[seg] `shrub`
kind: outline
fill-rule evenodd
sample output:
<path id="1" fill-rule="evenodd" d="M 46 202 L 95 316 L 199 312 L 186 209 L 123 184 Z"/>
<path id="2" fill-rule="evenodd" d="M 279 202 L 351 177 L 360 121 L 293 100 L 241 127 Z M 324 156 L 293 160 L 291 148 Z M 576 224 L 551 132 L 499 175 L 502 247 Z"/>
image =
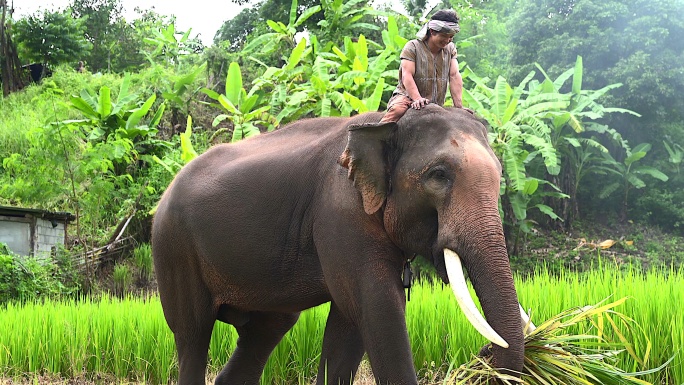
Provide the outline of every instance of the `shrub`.
<path id="1" fill-rule="evenodd" d="M 151 280 L 152 276 L 152 268 L 153 264 L 151 248 L 150 244 L 145 243 L 141 245 L 134 250 L 134 259 L 135 265 L 139 270 L 139 279 L 143 282 L 147 282 Z"/>
<path id="2" fill-rule="evenodd" d="M 57 253 L 56 258 L 25 257 L 14 254 L 4 245 L 0 243 L 0 304 L 12 301 L 29 301 L 48 298 L 55 298 L 73 296 L 80 292 L 81 284 L 81 278 L 70 259 L 65 253 Z"/>
<path id="3" fill-rule="evenodd" d="M 131 272 L 129 266 L 125 264 L 121 263 L 117 263 L 114 268 L 113 275 L 115 295 L 122 297 L 126 289 L 131 281 Z"/>

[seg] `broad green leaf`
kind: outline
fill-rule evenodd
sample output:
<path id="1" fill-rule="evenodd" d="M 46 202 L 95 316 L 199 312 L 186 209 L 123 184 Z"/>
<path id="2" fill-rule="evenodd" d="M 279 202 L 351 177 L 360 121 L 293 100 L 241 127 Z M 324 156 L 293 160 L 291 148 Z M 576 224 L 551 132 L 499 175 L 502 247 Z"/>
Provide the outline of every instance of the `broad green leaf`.
<path id="1" fill-rule="evenodd" d="M 536 208 L 551 218 L 555 220 L 563 220 L 557 215 L 556 215 L 552 208 L 546 205 L 542 204 L 538 204 L 534 206 Z"/>
<path id="2" fill-rule="evenodd" d="M 86 89 L 82 89 L 79 94 L 82 99 L 89 105 L 91 106 L 94 111 L 97 110 L 98 106 L 98 101 L 96 97 L 90 90 Z"/>
<path id="3" fill-rule="evenodd" d="M 669 177 L 665 174 L 657 169 L 653 167 L 647 166 L 641 166 L 633 170 L 634 173 L 640 174 L 644 174 L 649 175 L 654 178 L 658 179 L 664 182 L 668 181 Z"/>
<path id="4" fill-rule="evenodd" d="M 199 90 L 204 93 L 214 100 L 217 100 L 218 102 L 219 96 L 220 94 L 210 89 L 206 88 L 203 88 Z"/>
<path id="5" fill-rule="evenodd" d="M 189 115 L 187 119 L 187 124 L 185 132 L 180 134 L 181 146 L 181 158 L 186 164 L 198 156 L 198 155 L 194 149 L 191 141 L 192 129 L 192 119 Z"/>
<path id="6" fill-rule="evenodd" d="M 79 110 L 85 116 L 90 119 L 99 119 L 98 113 L 92 108 L 90 104 L 83 99 L 75 96 L 71 96 L 70 100 L 73 107 Z"/>
<path id="7" fill-rule="evenodd" d="M 491 106 L 495 115 L 501 119 L 504 115 L 505 111 L 508 104 L 508 95 L 510 87 L 507 82 L 506 79 L 501 76 L 500 75 L 497 79 L 494 89 L 494 92 Z"/>
<path id="8" fill-rule="evenodd" d="M 287 34 L 287 29 L 285 25 L 279 22 L 278 22 L 271 20 L 266 20 L 267 24 L 271 29 L 277 33 L 282 34 Z"/>
<path id="9" fill-rule="evenodd" d="M 325 94 L 327 90 L 327 83 L 326 83 L 318 76 L 315 75 L 311 76 L 310 81 L 312 87 L 318 95 L 325 95 Z"/>
<path id="10" fill-rule="evenodd" d="M 289 14 L 289 19 L 288 26 L 293 26 L 296 20 L 297 14 L 297 9 L 298 1 L 296 0 L 292 0 L 291 2 L 291 6 Z"/>
<path id="11" fill-rule="evenodd" d="M 302 13 L 294 24 L 294 27 L 298 27 L 301 25 L 313 15 L 321 10 L 321 5 L 317 5 L 312 7 L 308 8 Z"/>
<path id="12" fill-rule="evenodd" d="M 629 174 L 626 176 L 626 180 L 634 187 L 638 189 L 640 189 L 646 186 L 646 183 L 640 178 L 635 174 Z"/>
<path id="13" fill-rule="evenodd" d="M 582 90 L 583 72 L 583 66 L 582 57 L 578 55 L 576 61 L 573 78 L 572 91 L 574 94 L 579 95 Z"/>
<path id="14" fill-rule="evenodd" d="M 633 148 L 632 152 L 648 152 L 652 148 L 651 144 L 647 143 L 642 143 Z"/>
<path id="15" fill-rule="evenodd" d="M 162 161 L 158 156 L 154 155 L 153 154 L 152 158 L 154 161 L 163 167 L 170 173 L 173 175 L 177 174 L 176 173 L 171 167 Z"/>
<path id="16" fill-rule="evenodd" d="M 244 114 L 248 114 L 252 110 L 259 98 L 259 95 L 252 95 L 249 97 L 244 98 L 242 104 L 238 107 L 240 107 L 240 111 Z"/>
<path id="17" fill-rule="evenodd" d="M 262 107 L 245 114 L 245 121 L 253 121 L 257 120 L 260 116 L 271 108 L 271 106 L 264 106 Z"/>
<path id="18" fill-rule="evenodd" d="M 112 108 L 110 89 L 106 86 L 102 86 L 100 89 L 98 99 L 98 107 L 97 112 L 100 116 L 100 120 L 104 120 L 111 114 Z"/>
<path id="19" fill-rule="evenodd" d="M 332 49 L 333 53 L 334 53 L 344 62 L 348 60 L 349 60 L 346 54 L 340 50 L 337 46 L 333 46 Z"/>
<path id="20" fill-rule="evenodd" d="M 166 105 L 166 103 L 162 103 L 157 110 L 152 118 L 150 122 L 150 126 L 153 127 L 157 127 L 159 124 L 163 115 Z"/>
<path id="21" fill-rule="evenodd" d="M 192 84 L 195 80 L 198 75 L 206 68 L 206 62 L 201 65 L 194 68 L 188 73 L 182 76 L 175 81 L 173 87 L 174 91 L 179 91 L 187 86 Z"/>
<path id="22" fill-rule="evenodd" d="M 647 153 L 643 151 L 639 151 L 631 153 L 624 162 L 628 167 L 633 163 L 641 159 L 647 155 Z"/>
<path id="23" fill-rule="evenodd" d="M 218 102 L 219 100 L 220 105 L 224 107 L 227 111 L 233 114 L 238 115 L 240 114 L 240 112 L 230 100 L 224 95 L 219 95 Z"/>
<path id="24" fill-rule="evenodd" d="M 130 74 L 126 73 L 125 72 L 119 91 L 117 98 L 117 100 L 120 100 L 125 97 L 128 96 L 128 91 L 130 83 Z"/>
<path id="25" fill-rule="evenodd" d="M 506 123 L 510 121 L 517 111 L 518 103 L 518 99 L 512 99 L 509 103 L 504 112 L 504 114 L 501 119 L 501 123 L 505 124 Z"/>
<path id="26" fill-rule="evenodd" d="M 524 197 L 522 193 L 518 192 L 510 196 L 510 202 L 515 216 L 518 221 L 522 221 L 526 219 L 527 207 L 528 200 Z"/>
<path id="27" fill-rule="evenodd" d="M 153 104 L 156 99 L 156 95 L 152 94 L 143 105 L 139 108 L 133 111 L 133 112 L 128 118 L 126 122 L 126 129 L 130 129 L 138 125 L 140 121 L 149 111 Z"/>
<path id="28" fill-rule="evenodd" d="M 215 127 L 222 122 L 227 119 L 231 119 L 233 117 L 230 115 L 224 114 L 220 114 L 216 116 L 212 122 L 212 126 Z"/>
<path id="29" fill-rule="evenodd" d="M 239 105 L 239 100 L 240 94 L 243 88 L 242 78 L 239 64 L 236 62 L 232 62 L 229 66 L 228 72 L 226 80 L 225 91 L 225 96 L 228 101 L 234 106 Z"/>
<path id="30" fill-rule="evenodd" d="M 358 71 L 360 73 L 365 73 L 365 69 L 363 64 L 357 55 L 354 59 L 352 70 L 354 71 Z M 358 86 L 364 83 L 366 79 L 362 76 L 358 76 L 353 79 L 354 83 Z"/>
<path id="31" fill-rule="evenodd" d="M 286 68 L 287 70 L 291 70 L 295 68 L 299 63 L 303 53 L 306 48 L 306 44 L 307 42 L 305 38 L 302 38 L 297 45 L 292 51 L 289 58 Z"/>
<path id="32" fill-rule="evenodd" d="M 576 133 L 580 133 L 584 131 L 581 121 L 577 119 L 575 115 L 571 114 L 570 115 L 570 119 L 568 123 L 573 129 Z"/>
<path id="33" fill-rule="evenodd" d="M 564 137 L 563 139 L 569 143 L 574 147 L 577 148 L 581 148 L 581 145 L 578 139 L 571 137 Z"/>
<path id="34" fill-rule="evenodd" d="M 370 97 L 365 100 L 365 104 L 369 111 L 378 111 L 379 109 L 385 84 L 384 78 L 379 78 L 373 93 Z"/>
<path id="35" fill-rule="evenodd" d="M 332 101 L 328 98 L 324 96 L 320 102 L 321 104 L 321 109 L 320 116 L 323 117 L 327 117 L 331 116 L 331 109 Z"/>
<path id="36" fill-rule="evenodd" d="M 266 44 L 273 41 L 278 40 L 278 33 L 267 33 L 258 36 L 245 45 L 242 51 L 242 54 L 248 54 L 252 52 L 257 48 L 261 48 L 260 52 L 267 51 L 265 47 Z"/>
<path id="37" fill-rule="evenodd" d="M 519 191 L 522 189 L 525 178 L 524 166 L 515 154 L 513 150 L 507 148 L 503 154 L 505 171 L 509 178 L 510 182 L 510 187 L 515 191 Z"/>
<path id="38" fill-rule="evenodd" d="M 345 92 L 344 95 L 345 99 L 348 101 L 352 108 L 354 110 L 360 113 L 363 113 L 368 111 L 369 110 L 364 102 L 347 92 Z"/>
<path id="39" fill-rule="evenodd" d="M 535 178 L 529 178 L 524 182 L 524 187 L 522 191 L 525 195 L 531 196 L 532 195 L 537 191 L 539 184 L 538 180 Z"/>

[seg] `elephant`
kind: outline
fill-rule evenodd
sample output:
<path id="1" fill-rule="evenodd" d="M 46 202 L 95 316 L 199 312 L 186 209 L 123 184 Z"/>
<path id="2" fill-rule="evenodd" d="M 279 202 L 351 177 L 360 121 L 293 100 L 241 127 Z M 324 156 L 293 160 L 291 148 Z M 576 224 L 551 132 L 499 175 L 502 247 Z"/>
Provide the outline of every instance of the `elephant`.
<path id="1" fill-rule="evenodd" d="M 269 355 L 304 310 L 330 301 L 317 378 L 317 384 L 350 384 L 366 352 L 377 384 L 417 384 L 405 318 L 406 294 L 401 278 L 406 260 L 417 253 L 433 264 L 440 279 L 451 284 L 470 322 L 493 343 L 491 350 L 493 364 L 509 373 L 518 373 L 523 369 L 524 343 L 520 308 L 509 263 L 498 205 L 502 167 L 489 145 L 485 124 L 465 110 L 432 105 L 420 110 L 411 110 L 397 123 L 379 124 L 382 113 L 370 112 L 352 116 L 301 119 L 275 131 L 233 143 L 216 145 L 184 166 L 163 194 L 152 223 L 152 243 L 154 263 L 163 311 L 177 346 L 180 385 L 204 384 L 210 338 L 216 320 L 233 325 L 238 333 L 237 347 L 215 380 L 215 384 L 258 384 Z M 466 289 L 463 266 L 474 287 L 485 316 L 479 313 Z"/>

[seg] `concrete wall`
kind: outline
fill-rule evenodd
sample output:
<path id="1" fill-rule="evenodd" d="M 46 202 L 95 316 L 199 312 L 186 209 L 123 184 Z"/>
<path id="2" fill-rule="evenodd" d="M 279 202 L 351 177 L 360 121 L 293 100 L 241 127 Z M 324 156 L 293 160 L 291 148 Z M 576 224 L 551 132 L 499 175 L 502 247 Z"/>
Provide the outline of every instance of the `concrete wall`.
<path id="1" fill-rule="evenodd" d="M 56 221 L 56 226 L 53 228 L 52 221 L 38 218 L 33 219 L 14 217 L 0 216 L 0 242 L 6 243 L 11 251 L 17 254 L 25 256 L 32 255 L 39 257 L 45 257 L 49 256 L 52 250 L 56 245 L 64 243 L 65 235 L 65 224 L 61 222 Z M 32 232 L 31 228 L 33 220 L 35 220 L 35 227 Z"/>
<path id="2" fill-rule="evenodd" d="M 26 221 L 11 220 L 8 218 L 0 216 L 0 242 L 6 243 L 11 251 L 19 255 L 29 255 L 31 251 L 31 245 L 30 241 L 31 237 L 30 222 Z"/>
<path id="3" fill-rule="evenodd" d="M 53 228 L 51 220 L 37 219 L 35 235 L 34 254 L 35 256 L 43 255 L 48 256 L 54 247 L 59 244 L 64 244 L 65 232 L 64 223 L 55 222 L 57 226 Z"/>

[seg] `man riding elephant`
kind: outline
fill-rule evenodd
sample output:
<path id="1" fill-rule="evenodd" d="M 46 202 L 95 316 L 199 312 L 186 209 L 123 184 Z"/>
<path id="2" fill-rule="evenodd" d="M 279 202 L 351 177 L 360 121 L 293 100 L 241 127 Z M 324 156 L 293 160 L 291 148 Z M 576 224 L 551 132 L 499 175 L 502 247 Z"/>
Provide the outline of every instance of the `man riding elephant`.
<path id="1" fill-rule="evenodd" d="M 453 42 L 454 35 L 460 31 L 458 14 L 452 10 L 441 10 L 436 12 L 417 34 L 417 38 L 406 43 L 400 55 L 401 62 L 399 73 L 399 82 L 388 104 L 386 113 L 379 124 L 398 121 L 409 108 L 420 109 L 431 102 L 443 106 L 445 102 L 447 87 L 451 95 L 454 107 L 462 108 L 462 95 L 463 81 L 459 71 L 459 66 L 457 58 L 457 51 Z"/>

